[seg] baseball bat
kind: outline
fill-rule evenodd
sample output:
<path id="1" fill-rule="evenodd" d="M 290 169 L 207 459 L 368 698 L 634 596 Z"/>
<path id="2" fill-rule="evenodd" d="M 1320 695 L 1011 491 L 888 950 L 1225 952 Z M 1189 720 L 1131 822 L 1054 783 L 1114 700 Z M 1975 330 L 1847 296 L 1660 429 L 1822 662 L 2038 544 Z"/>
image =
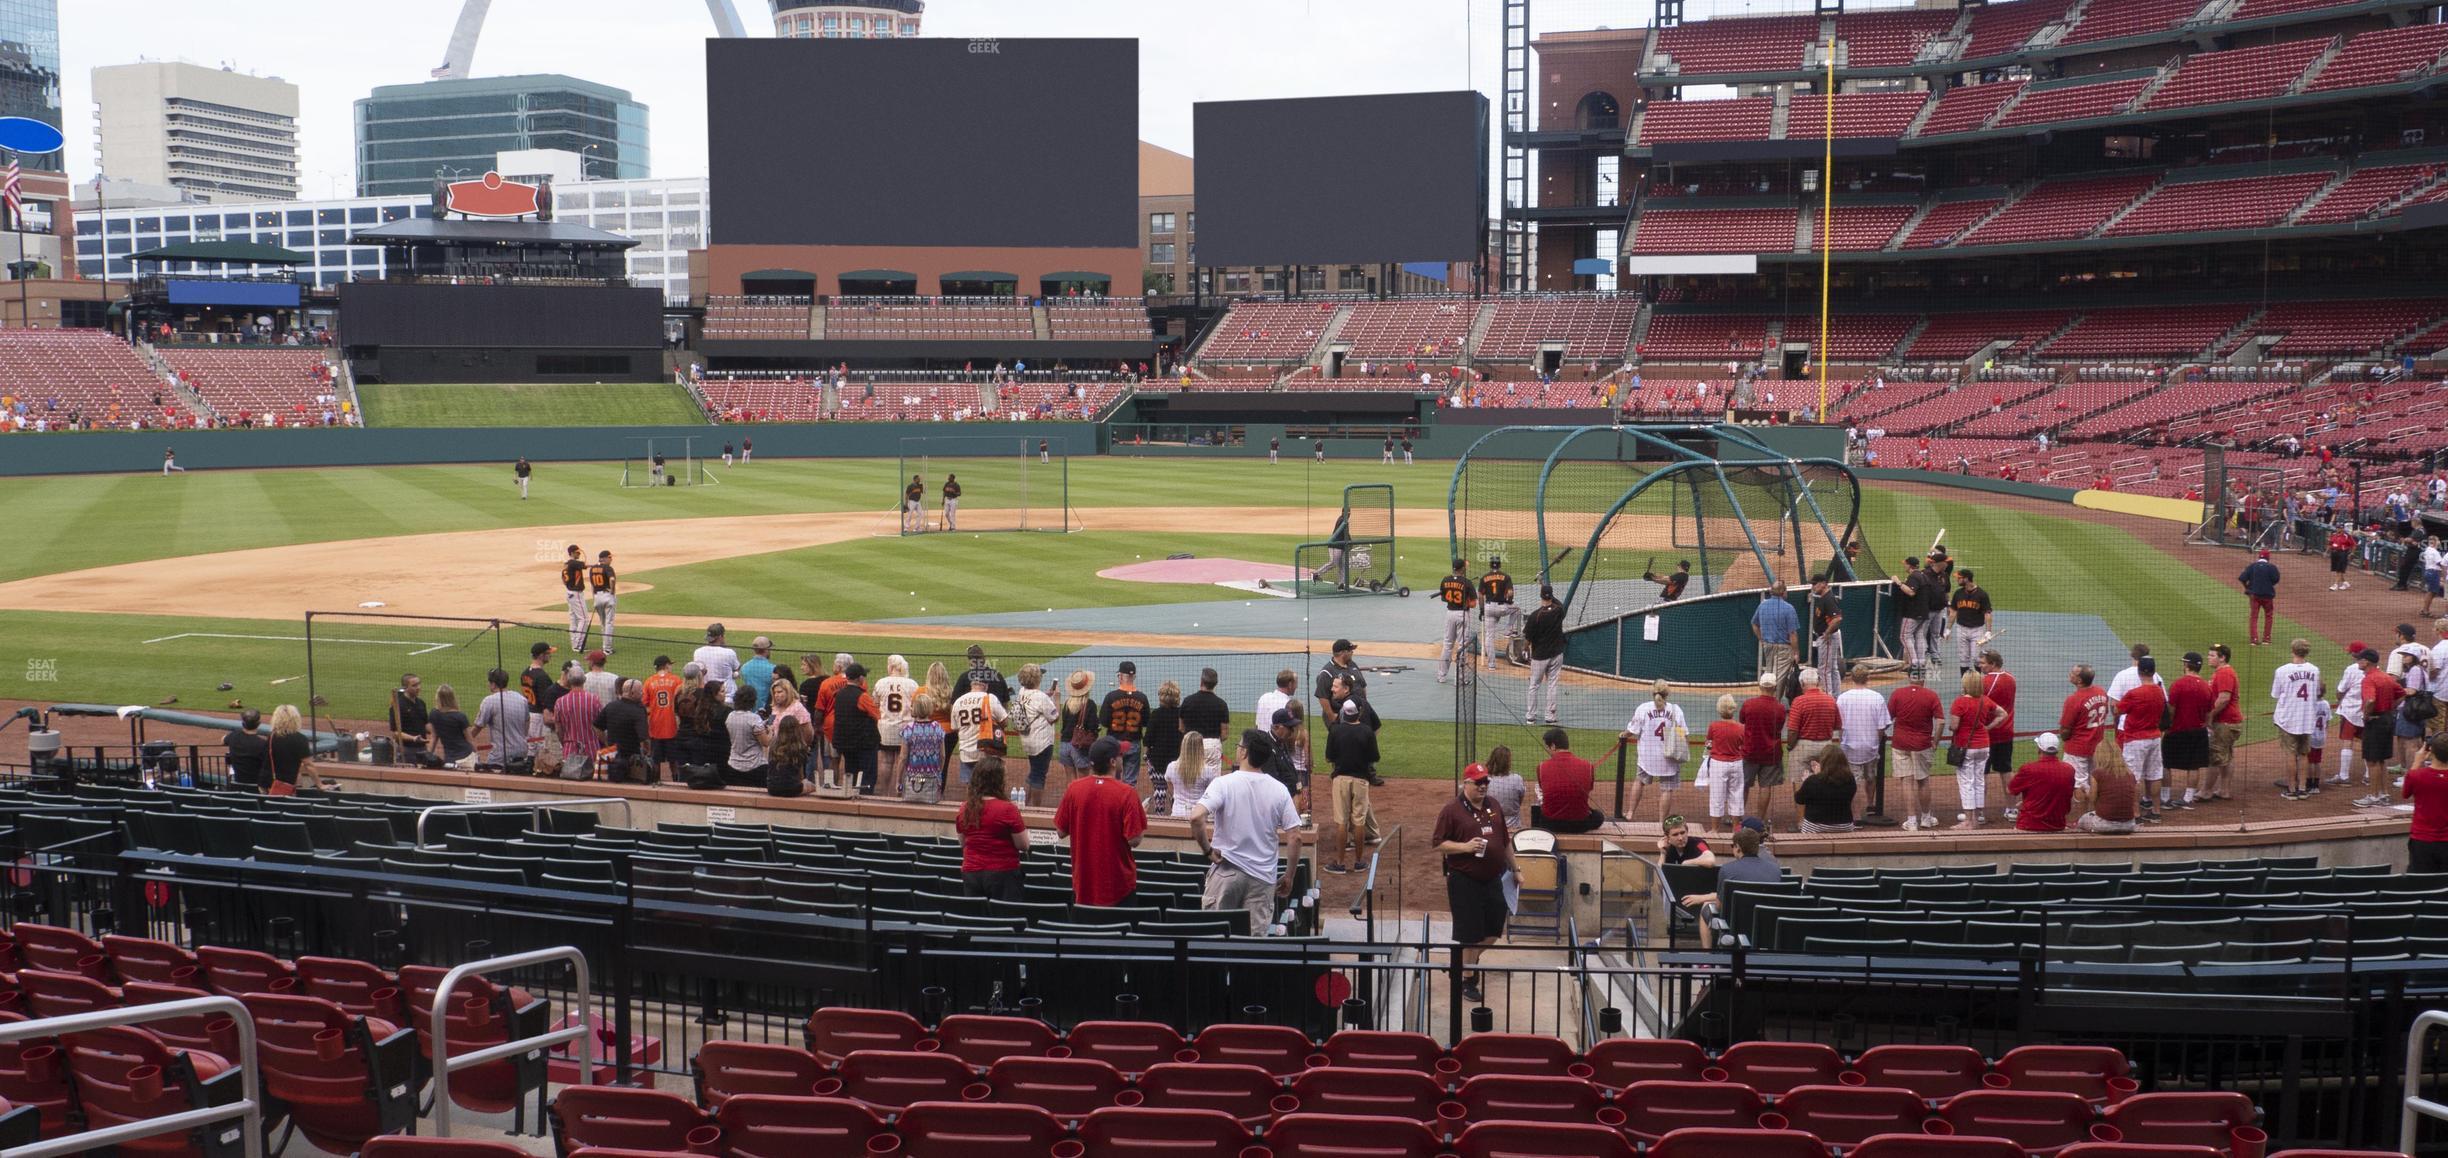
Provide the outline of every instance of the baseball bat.
<path id="1" fill-rule="evenodd" d="M 1946 533 L 1946 529 L 1942 526 L 1935 535 L 1928 551 L 1933 552 L 1938 549 L 1943 542 L 1944 537 Z"/>

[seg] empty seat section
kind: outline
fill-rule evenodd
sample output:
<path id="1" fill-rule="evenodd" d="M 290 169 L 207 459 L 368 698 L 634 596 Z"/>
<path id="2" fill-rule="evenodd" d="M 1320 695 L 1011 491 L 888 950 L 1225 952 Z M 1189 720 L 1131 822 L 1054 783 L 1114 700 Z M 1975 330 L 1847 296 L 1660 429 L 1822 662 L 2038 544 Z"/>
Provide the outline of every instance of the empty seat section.
<path id="1" fill-rule="evenodd" d="M 1975 60 L 2012 53 L 2024 47 L 2040 29 L 2061 20 L 2072 5 L 2073 0 L 2021 0 L 2021 2 L 1985 5 L 1974 10 L 1962 59 Z"/>
<path id="2" fill-rule="evenodd" d="M 1131 341 L 1153 340 L 1144 299 L 1052 299 L 1046 305 L 1050 339 L 1056 340 Z"/>
<path id="3" fill-rule="evenodd" d="M 2117 308 L 2089 311 L 2070 329 L 2035 352 L 2036 356 L 2054 359 L 2099 358 L 2137 359 L 2195 353 L 2208 347 L 2222 335 L 2242 322 L 2251 310 L 2242 305 Z"/>
<path id="4" fill-rule="evenodd" d="M 1019 299 L 979 298 L 874 298 L 840 297 L 827 304 L 824 329 L 828 339 L 973 341 L 978 340 L 1028 341 L 1036 337 L 1029 304 Z"/>
<path id="5" fill-rule="evenodd" d="M 2230 50 L 2195 54 L 2185 59 L 2173 76 L 2152 93 L 2142 106 L 2151 110 L 2268 99 L 2284 94 L 2331 42 L 2325 38 L 2308 38 Z"/>
<path id="6" fill-rule="evenodd" d="M 44 419 L 56 427 L 75 419 L 91 424 L 107 423 L 121 427 L 136 420 L 151 428 L 191 419 L 190 412 L 174 398 L 172 390 L 128 343 L 105 331 L 77 329 L 12 329 L 0 334 L 0 383 L 10 384 L 3 392 L 25 401 L 28 421 Z"/>
<path id="7" fill-rule="evenodd" d="M 1927 93 L 1919 91 L 1875 93 L 1838 93 L 1834 103 L 1834 136 L 1838 138 L 1900 138 L 1927 101 Z M 1787 139 L 1816 139 L 1827 137 L 1827 104 L 1816 94 L 1797 94 L 1792 100 L 1788 115 Z"/>
<path id="8" fill-rule="evenodd" d="M 235 421 L 243 415 L 253 420 L 277 413 L 285 423 L 321 424 L 324 411 L 335 411 L 332 363 L 323 350 L 311 348 L 239 348 L 227 349 L 162 346 L 158 351 L 182 384 L 197 393 L 223 421 Z"/>
<path id="9" fill-rule="evenodd" d="M 1356 303 L 1338 336 L 1338 341 L 1348 343 L 1350 357 L 1373 359 L 1457 358 L 1477 315 L 1479 302 L 1454 300 L 1403 300 Z"/>
<path id="10" fill-rule="evenodd" d="M 2377 354 L 2399 340 L 2439 320 L 2448 310 L 2448 301 L 2436 299 L 2284 303 L 2273 305 L 2249 327 L 2249 333 L 2284 335 L 2268 351 L 2278 357 Z"/>
<path id="11" fill-rule="evenodd" d="M 1820 21 L 1816 16 L 1766 16 L 1697 20 L 1658 31 L 1657 53 L 1673 63 L 1676 71 L 1684 75 L 1797 70 L 1805 66 L 1808 50 L 1819 35 Z"/>
<path id="12" fill-rule="evenodd" d="M 1949 244 L 2004 203 L 2004 198 L 1983 197 L 1961 200 L 1938 202 L 1906 232 L 1899 248 L 1910 250 L 1942 247 Z"/>
<path id="13" fill-rule="evenodd" d="M 1201 363 L 1292 363 L 1304 359 L 1340 308 L 1332 303 L 1243 302 L 1235 304 L 1217 324 L 1197 355 Z"/>
<path id="14" fill-rule="evenodd" d="M 2047 87 L 2028 86 L 2016 102 L 2001 113 L 1996 122 L 1998 127 L 2040 124 L 2109 116 L 2122 112 L 2149 83 L 2151 77 L 2131 77 L 2115 80 L 2051 85 Z"/>
<path id="15" fill-rule="evenodd" d="M 2346 7 L 2356 0 L 2241 0 L 2238 6 L 2227 18 L 2230 22 L 2239 22 L 2275 16 L 2334 7 Z"/>
<path id="16" fill-rule="evenodd" d="M 1651 102 L 1637 119 L 1638 145 L 1683 141 L 1752 141 L 1769 139 L 1775 106 L 1770 98 L 1736 98 L 1712 100 L 1679 100 Z M 1682 27 L 1691 28 L 1720 22 L 1704 21 Z"/>
<path id="17" fill-rule="evenodd" d="M 713 340 L 805 340 L 810 334 L 812 298 L 764 295 L 709 295 L 703 333 L 706 338 Z"/>
<path id="18" fill-rule="evenodd" d="M 1838 204 L 1832 217 L 1815 218 L 1813 248 L 1826 244 L 1838 251 L 1875 251 L 1885 248 L 1916 210 L 1912 205 L 1879 205 L 1849 206 Z M 1829 231 L 1831 240 L 1824 241 L 1818 231 Z"/>
<path id="19" fill-rule="evenodd" d="M 1908 361 L 1929 360 L 1960 361 L 1970 358 L 1997 340 L 2011 340 L 2002 353 L 2010 355 L 2022 351 L 2066 325 L 2072 316 L 2069 312 L 2038 310 L 1943 314 L 1929 314 L 1926 328 L 1905 348 L 1902 357 Z"/>
<path id="20" fill-rule="evenodd" d="M 1845 13 L 1836 17 L 1836 34 L 1842 48 L 1844 65 L 1855 69 L 1899 67 L 1915 63 L 1928 41 L 1951 30 L 1957 19 L 1953 10 L 1898 11 Z"/>
<path id="21" fill-rule="evenodd" d="M 1915 135 L 1921 137 L 1976 131 L 1985 126 L 2001 107 L 2020 93 L 2028 82 L 2023 80 L 1961 86 L 1947 90 L 1939 96 L 1936 105 Z M 1984 8 L 1975 11 L 1984 13 L 1994 9 Z M 2018 4 L 2000 7 L 2023 7 Z"/>
<path id="22" fill-rule="evenodd" d="M 1673 314 L 1661 313 L 1653 316 L 1641 346 L 1640 354 L 1646 361 L 1681 360 L 1722 361 L 1757 357 L 1765 347 L 1770 317 L 1755 315 Z"/>
<path id="23" fill-rule="evenodd" d="M 1530 361 L 1546 343 L 1563 342 L 1566 362 L 1621 359 L 1637 320 L 1639 305 L 1637 298 L 1606 296 L 1521 299 L 1501 299 L 1475 354 L 1480 362 L 1510 363 Z"/>
<path id="24" fill-rule="evenodd" d="M 2014 244 L 2069 240 L 2085 237 L 2158 182 L 2156 173 L 2045 181 L 1972 230 L 1959 243 L 1965 246 Z"/>
<path id="25" fill-rule="evenodd" d="M 1829 317 L 1829 332 L 1826 348 L 1832 361 L 1838 363 L 1870 363 L 1886 360 L 1918 320 L 1917 314 L 1838 314 Z M 1782 332 L 1786 344 L 1804 343 L 1812 349 L 1814 366 L 1818 358 L 1820 323 L 1816 316 L 1787 317 Z"/>
<path id="26" fill-rule="evenodd" d="M 2313 193 L 2328 184 L 2334 174 L 2316 172 L 2160 185 L 2105 231 L 2105 236 L 2263 228 L 2275 225 Z"/>
<path id="27" fill-rule="evenodd" d="M 2306 93 L 2391 84 L 2433 71 L 2448 48 L 2448 25 L 2418 23 L 2404 27 L 2362 33 L 2350 38 L 2341 51 L 2326 63 L 2305 87 Z"/>
<path id="28" fill-rule="evenodd" d="M 1707 210 L 1652 209 L 1638 214 L 1634 220 L 1634 252 L 1651 254 L 1784 253 L 1796 249 L 1799 210 L 1791 207 Z"/>
<path id="29" fill-rule="evenodd" d="M 2358 220 L 2405 196 L 2438 176 L 2440 167 L 2429 165 L 2382 165 L 2358 169 L 2318 198 L 2296 221 L 2300 224 L 2325 224 Z"/>
<path id="30" fill-rule="evenodd" d="M 2119 0 L 2119 3 L 2086 5 L 2079 22 L 2060 40 L 2061 44 L 2085 43 L 2158 33 L 2191 21 L 2203 7 L 2203 0 Z"/>

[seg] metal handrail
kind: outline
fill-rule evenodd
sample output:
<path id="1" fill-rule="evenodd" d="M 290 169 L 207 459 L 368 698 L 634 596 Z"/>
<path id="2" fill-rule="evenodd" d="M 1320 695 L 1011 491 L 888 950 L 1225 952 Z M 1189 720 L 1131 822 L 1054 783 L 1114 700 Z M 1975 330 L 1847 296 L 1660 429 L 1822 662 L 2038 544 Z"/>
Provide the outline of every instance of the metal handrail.
<path id="1" fill-rule="evenodd" d="M 243 1120 L 243 1147 L 246 1158 L 263 1158 L 262 1106 L 255 1026 L 245 1006 L 234 997 L 206 996 L 150 1005 L 93 1010 L 59 1017 L 0 1024 L 0 1043 L 66 1035 L 85 1030 L 127 1026 L 204 1014 L 226 1014 L 234 1023 L 240 1056 L 230 1059 L 240 1067 L 242 1099 L 226 1105 L 196 1108 L 168 1115 L 50 1138 L 0 1152 L 0 1158 L 37 1158 L 99 1150 L 129 1141 L 178 1132 L 234 1118 Z"/>
<path id="2" fill-rule="evenodd" d="M 487 803 L 468 803 L 431 806 L 420 811 L 417 819 L 416 842 L 420 847 L 426 844 L 426 822 L 433 814 L 446 812 L 501 811 L 521 809 L 539 813 L 546 809 L 590 805 L 615 804 L 621 807 L 624 828 L 634 827 L 632 802 L 624 797 L 597 797 L 593 798 L 564 798 L 548 800 Z"/>
<path id="3" fill-rule="evenodd" d="M 1364 940 L 1374 943 L 1374 896 L 1380 859 L 1386 846 L 1394 844 L 1403 830 L 1399 823 L 1381 836 L 1376 849 L 1369 853 L 1369 865 L 1363 886 L 1349 908 L 1350 917 L 1364 919 L 1367 931 Z"/>
<path id="4" fill-rule="evenodd" d="M 454 1071 L 574 1040 L 578 1042 L 579 1082 L 586 1085 L 593 1081 L 595 1023 L 592 1014 L 588 966 L 583 953 L 574 946 L 562 946 L 456 965 L 442 980 L 436 990 L 432 1012 L 433 1136 L 449 1138 L 452 1121 L 449 1080 Z M 557 960 L 569 961 L 573 971 L 576 1018 L 572 1026 L 505 1042 L 456 1057 L 450 1056 L 447 1010 L 452 993 L 466 977 L 483 971 L 515 969 Z M 20 1158 L 17 1152 L 0 1153 L 0 1158 Z M 262 1158 L 258 1152 L 247 1158 Z M 40 1158 L 29 1153 L 22 1158 Z"/>
<path id="5" fill-rule="evenodd" d="M 2430 1010 L 2419 1014 L 2408 1031 L 2405 1060 L 2403 1108 L 2401 1112 L 2399 1152 L 2410 1157 L 2415 1153 L 2415 1129 L 2418 1116 L 2448 1122 L 2448 1106 L 2419 1096 L 2420 1062 L 2430 1028 L 2448 1024 L 2448 1011 Z"/>

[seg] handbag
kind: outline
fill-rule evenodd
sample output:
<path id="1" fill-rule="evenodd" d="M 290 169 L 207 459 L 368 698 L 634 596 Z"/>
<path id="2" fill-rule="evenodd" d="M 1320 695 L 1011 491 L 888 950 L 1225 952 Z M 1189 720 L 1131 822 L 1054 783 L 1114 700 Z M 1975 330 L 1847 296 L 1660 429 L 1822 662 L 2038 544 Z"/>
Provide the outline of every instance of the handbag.
<path id="1" fill-rule="evenodd" d="M 1945 755 L 1945 762 L 1948 766 L 1959 768 L 1963 766 L 1967 758 L 1966 748 L 1959 742 L 1950 742 Z"/>
<path id="2" fill-rule="evenodd" d="M 294 783 L 275 779 L 269 784 L 266 790 L 266 795 L 278 797 L 287 797 L 297 795 L 298 789 Z"/>
<path id="3" fill-rule="evenodd" d="M 2431 692 L 2418 690 L 2407 693 L 2396 709 L 2399 718 L 2413 722 L 2425 722 L 2437 715 L 2439 710 L 2437 700 Z"/>

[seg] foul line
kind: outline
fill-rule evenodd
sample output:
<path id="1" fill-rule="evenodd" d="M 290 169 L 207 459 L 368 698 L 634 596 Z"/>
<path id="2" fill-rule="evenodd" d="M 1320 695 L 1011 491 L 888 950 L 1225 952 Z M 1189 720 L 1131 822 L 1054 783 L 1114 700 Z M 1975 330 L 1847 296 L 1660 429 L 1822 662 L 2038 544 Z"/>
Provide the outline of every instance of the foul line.
<path id="1" fill-rule="evenodd" d="M 309 642 L 308 637 L 297 636 L 218 633 L 181 633 L 173 635 L 144 640 L 142 644 L 154 644 L 189 638 L 213 638 L 270 641 Z M 426 643 L 422 641 L 402 641 L 319 637 L 311 641 L 318 643 L 407 646 L 418 648 L 409 655 L 420 655 L 456 646 L 450 643 Z"/>

